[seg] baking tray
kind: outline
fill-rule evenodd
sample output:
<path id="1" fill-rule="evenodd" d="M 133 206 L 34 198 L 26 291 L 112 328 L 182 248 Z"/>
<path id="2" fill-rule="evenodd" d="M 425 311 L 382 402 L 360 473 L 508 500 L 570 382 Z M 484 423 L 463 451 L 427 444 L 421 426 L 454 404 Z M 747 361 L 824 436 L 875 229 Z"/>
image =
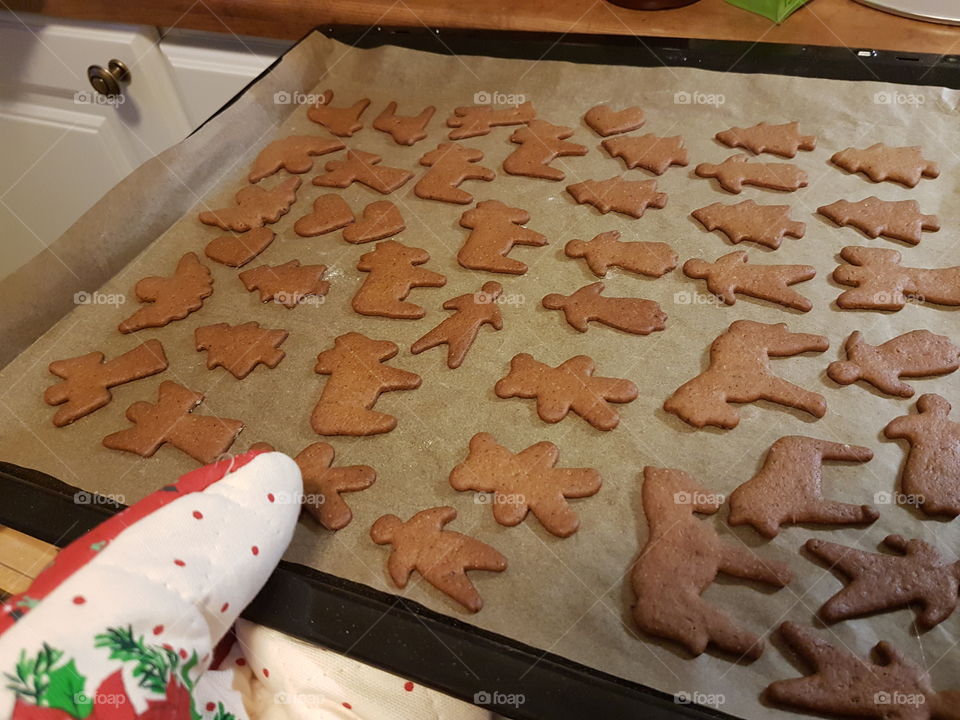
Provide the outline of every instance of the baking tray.
<path id="1" fill-rule="evenodd" d="M 468 701 L 493 687 L 504 696 L 521 693 L 526 701 L 518 707 L 491 702 L 485 707 L 514 718 L 600 717 L 699 718 L 728 718 L 732 716 L 704 706 L 677 704 L 670 695 L 598 671 L 432 611 L 414 602 L 296 564 L 282 562 L 265 587 L 244 613 L 245 618 L 399 674 Z M 853 80 L 869 80 L 960 88 L 960 57 L 840 48 L 663 38 L 394 28 L 340 27 L 320 29 L 329 37 L 364 49 L 387 44 L 436 53 L 637 66 L 682 66 L 721 71 L 754 72 Z M 0 461 L 0 523 L 62 547 L 124 507 L 104 498 L 82 504 L 75 503 L 76 489 L 46 474 Z"/>

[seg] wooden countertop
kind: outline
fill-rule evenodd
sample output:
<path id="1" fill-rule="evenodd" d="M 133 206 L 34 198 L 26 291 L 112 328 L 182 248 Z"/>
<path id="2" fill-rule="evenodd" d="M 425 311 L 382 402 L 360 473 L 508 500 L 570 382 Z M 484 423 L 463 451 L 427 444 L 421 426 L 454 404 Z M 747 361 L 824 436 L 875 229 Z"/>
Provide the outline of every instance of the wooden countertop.
<path id="1" fill-rule="evenodd" d="M 912 20 L 870 9 L 851 0 L 811 0 L 779 26 L 762 17 L 727 4 L 724 0 L 704 0 L 683 8 L 657 11 L 630 11 L 599 0 L 203 0 L 5 0 L 8 8 L 68 18 L 195 29 L 268 37 L 298 39 L 314 26 L 341 24 L 419 26 L 642 35 L 839 46 L 946 54 L 960 53 L 960 28 Z"/>

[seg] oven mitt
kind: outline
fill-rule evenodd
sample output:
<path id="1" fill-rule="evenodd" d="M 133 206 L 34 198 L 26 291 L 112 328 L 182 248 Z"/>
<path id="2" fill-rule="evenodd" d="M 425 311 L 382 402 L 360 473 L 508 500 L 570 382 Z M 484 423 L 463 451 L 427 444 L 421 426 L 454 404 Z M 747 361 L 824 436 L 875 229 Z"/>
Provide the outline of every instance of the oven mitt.
<path id="1" fill-rule="evenodd" d="M 290 542 L 298 518 L 302 485 L 299 468 L 284 454 L 251 452 L 195 470 L 103 523 L 64 549 L 24 594 L 9 599 L 0 610 L 0 717 L 24 720 L 244 720 L 247 716 L 239 693 L 232 688 L 233 671 L 209 671 L 218 643 L 269 577 Z"/>

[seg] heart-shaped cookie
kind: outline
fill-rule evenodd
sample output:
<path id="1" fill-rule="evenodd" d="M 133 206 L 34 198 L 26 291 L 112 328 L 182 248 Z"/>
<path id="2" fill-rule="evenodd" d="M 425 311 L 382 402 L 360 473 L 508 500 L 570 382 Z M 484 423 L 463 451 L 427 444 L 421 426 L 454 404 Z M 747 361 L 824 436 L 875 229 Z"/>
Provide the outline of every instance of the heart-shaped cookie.
<path id="1" fill-rule="evenodd" d="M 635 130 L 643 125 L 645 120 L 645 115 L 642 109 L 635 106 L 629 107 L 619 111 L 615 111 L 606 105 L 597 105 L 589 110 L 584 117 L 586 124 L 603 137 Z"/>

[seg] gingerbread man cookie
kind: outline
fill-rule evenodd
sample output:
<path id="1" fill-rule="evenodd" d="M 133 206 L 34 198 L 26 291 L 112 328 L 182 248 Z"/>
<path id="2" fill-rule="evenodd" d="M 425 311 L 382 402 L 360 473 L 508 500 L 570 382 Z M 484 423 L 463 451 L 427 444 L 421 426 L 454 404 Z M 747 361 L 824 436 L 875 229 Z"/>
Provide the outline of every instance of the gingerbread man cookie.
<path id="1" fill-rule="evenodd" d="M 354 182 L 358 182 L 382 194 L 388 194 L 398 189 L 413 177 L 413 173 L 404 169 L 380 165 L 382 158 L 378 155 L 358 150 L 348 150 L 346 160 L 328 161 L 324 168 L 326 172 L 313 178 L 313 184 L 318 186 L 344 188 L 348 187 Z"/>
<path id="2" fill-rule="evenodd" d="M 760 205 L 751 199 L 732 205 L 715 203 L 692 212 L 691 215 L 709 231 L 720 230 L 734 245 L 746 240 L 773 249 L 779 248 L 785 235 L 801 239 L 805 233 L 805 223 L 791 220 L 789 215 L 791 207 L 784 205 Z"/>
<path id="3" fill-rule="evenodd" d="M 892 249 L 849 246 L 842 249 L 841 258 L 846 264 L 838 266 L 833 273 L 833 279 L 840 284 L 851 286 L 856 289 L 844 291 L 837 299 L 837 305 L 844 309 L 901 310 L 908 301 L 914 301 L 953 306 L 960 305 L 960 266 L 932 269 L 906 267 L 901 265 L 901 253 Z"/>
<path id="4" fill-rule="evenodd" d="M 833 155 L 830 161 L 835 165 L 851 173 L 861 172 L 873 182 L 892 181 L 912 188 L 916 186 L 922 177 L 935 178 L 939 176 L 939 167 L 936 163 L 923 158 L 920 146 L 900 147 L 891 147 L 879 142 L 865 149 L 848 148 Z"/>
<path id="5" fill-rule="evenodd" d="M 314 162 L 313 157 L 341 150 L 345 147 L 340 141 L 316 136 L 292 136 L 270 143 L 258 155 L 248 176 L 249 183 L 254 183 L 277 172 L 282 169 L 294 174 L 306 173 L 312 169 Z"/>
<path id="6" fill-rule="evenodd" d="M 771 163 L 751 162 L 746 154 L 737 154 L 726 159 L 720 164 L 702 163 L 695 168 L 696 175 L 705 178 L 716 178 L 722 188 L 729 192 L 737 194 L 741 192 L 745 184 L 772 190 L 793 191 L 808 185 L 807 173 L 794 165 L 786 163 Z"/>
<path id="7" fill-rule="evenodd" d="M 303 506 L 326 530 L 337 531 L 347 526 L 353 518 L 351 509 L 341 497 L 341 493 L 361 491 L 370 487 L 376 481 L 376 473 L 374 469 L 364 465 L 356 466 L 332 467 L 336 450 L 326 442 L 314 442 L 293 458 L 300 469 L 303 478 L 304 494 Z"/>
<path id="8" fill-rule="evenodd" d="M 411 248 L 393 240 L 387 240 L 378 244 L 374 250 L 361 256 L 357 269 L 369 274 L 353 298 L 351 305 L 358 314 L 403 319 L 420 319 L 426 314 L 423 308 L 415 304 L 404 301 L 414 287 L 443 287 L 447 281 L 443 275 L 417 266 L 422 265 L 429 261 L 431 255 L 419 248 Z"/>
<path id="9" fill-rule="evenodd" d="M 492 494 L 491 503 L 494 517 L 499 524 L 510 527 L 517 526 L 531 511 L 549 533 L 562 538 L 568 537 L 576 532 L 580 524 L 579 518 L 567 502 L 567 498 L 584 498 L 596 494 L 601 486 L 601 478 L 597 470 L 586 468 L 555 468 L 559 458 L 559 449 L 551 442 L 540 442 L 518 453 L 513 453 L 497 443 L 491 434 L 483 432 L 473 436 L 469 444 L 469 453 L 464 462 L 454 468 L 449 477 L 450 486 L 457 491 L 473 491 Z"/>
<path id="10" fill-rule="evenodd" d="M 618 267 L 628 271 L 654 277 L 659 277 L 676 267 L 677 255 L 667 243 L 639 241 L 635 242 L 620 241 L 621 232 L 614 230 L 599 234 L 589 241 L 575 239 L 568 242 L 564 250 L 567 257 L 576 259 L 583 258 L 592 272 L 599 277 L 605 277 L 609 267 Z"/>
<path id="11" fill-rule="evenodd" d="M 373 122 L 373 127 L 382 132 L 389 134 L 397 144 L 410 146 L 423 139 L 427 136 L 425 129 L 437 109 L 433 106 L 428 106 L 415 116 L 402 116 L 396 114 L 397 103 L 392 100 Z"/>
<path id="12" fill-rule="evenodd" d="M 765 300 L 805 312 L 812 310 L 812 303 L 805 297 L 790 289 L 791 285 L 812 279 L 816 275 L 815 267 L 807 265 L 769 265 L 749 264 L 746 251 L 733 251 L 712 263 L 699 259 L 689 259 L 683 266 L 683 273 L 692 279 L 706 279 L 708 290 L 728 305 L 735 305 L 737 293 Z"/>
<path id="13" fill-rule="evenodd" d="M 464 268 L 511 274 L 525 274 L 529 268 L 526 264 L 506 256 L 514 246 L 521 245 L 539 247 L 547 244 L 546 236 L 522 226 L 530 220 L 528 211 L 508 206 L 496 199 L 479 202 L 476 207 L 463 213 L 459 225 L 472 230 L 457 255 L 458 263 Z"/>
<path id="14" fill-rule="evenodd" d="M 613 430 L 619 423 L 619 414 L 609 403 L 627 403 L 635 400 L 638 394 L 637 386 L 632 381 L 616 378 L 594 377 L 595 365 L 593 359 L 582 355 L 571 358 L 555 368 L 539 362 L 526 352 L 513 356 L 509 373 L 495 384 L 494 392 L 498 397 L 506 399 L 516 397 L 537 400 L 537 413 L 542 420 L 549 423 L 557 423 L 573 411 L 599 430 Z"/>
<path id="15" fill-rule="evenodd" d="M 204 299 L 213 294 L 213 280 L 209 269 L 200 262 L 195 253 L 189 252 L 180 258 L 172 277 L 146 277 L 137 282 L 134 289 L 135 295 L 140 302 L 146 304 L 117 326 L 120 332 L 128 333 L 147 328 L 164 326 L 175 320 L 180 320 L 202 307 Z"/>
<path id="16" fill-rule="evenodd" d="M 312 212 L 299 218 L 294 225 L 294 230 L 300 237 L 313 237 L 328 233 L 347 226 L 355 221 L 355 217 L 349 206 L 341 196 L 334 194 L 320 195 L 314 200 Z"/>
<path id="17" fill-rule="evenodd" d="M 271 189 L 267 189 L 259 185 L 251 185 L 243 188 L 235 196 L 236 206 L 213 210 L 207 210 L 199 213 L 199 219 L 202 223 L 237 232 L 245 232 L 277 221 L 288 212 L 296 199 L 296 193 L 301 183 L 300 177 L 289 177 Z"/>
<path id="18" fill-rule="evenodd" d="M 397 355 L 399 348 L 394 342 L 373 340 L 354 332 L 336 337 L 333 348 L 320 353 L 315 368 L 316 373 L 330 376 L 311 417 L 311 425 L 316 434 L 364 436 L 388 432 L 396 428 L 396 417 L 371 410 L 383 392 L 417 389 L 421 383 L 420 375 L 382 364 Z"/>
<path id="19" fill-rule="evenodd" d="M 489 105 L 479 106 L 462 106 L 454 109 L 454 114 L 446 120 L 447 127 L 453 128 L 448 135 L 450 140 L 458 140 L 476 136 L 488 134 L 492 127 L 526 124 L 535 118 L 536 114 L 531 102 L 525 102 L 515 107 L 497 108 Z"/>
<path id="20" fill-rule="evenodd" d="M 384 200 L 371 203 L 364 208 L 361 219 L 345 228 L 343 232 L 343 237 L 347 242 L 358 244 L 385 239 L 402 232 L 405 228 L 405 223 L 397 207 L 389 201 Z"/>
<path id="21" fill-rule="evenodd" d="M 415 355 L 443 344 L 448 345 L 447 362 L 448 368 L 455 369 L 461 365 L 467 353 L 472 346 L 482 326 L 489 325 L 496 330 L 501 330 L 503 326 L 502 316 L 497 301 L 502 292 L 502 286 L 498 282 L 490 281 L 483 285 L 479 292 L 457 296 L 446 301 L 442 306 L 445 310 L 454 310 L 455 314 L 447 318 L 412 345 L 410 351 Z"/>
<path id="22" fill-rule="evenodd" d="M 565 173 L 559 169 L 551 167 L 549 163 L 559 157 L 587 155 L 588 150 L 586 146 L 566 141 L 573 135 L 573 128 L 554 125 L 544 120 L 534 119 L 529 122 L 527 126 L 519 128 L 511 135 L 510 140 L 520 146 L 504 160 L 503 169 L 509 174 L 559 181 L 565 179 Z"/>
<path id="23" fill-rule="evenodd" d="M 290 309 L 313 298 L 322 298 L 329 291 L 329 282 L 322 280 L 327 268 L 323 265 L 301 265 L 297 259 L 273 267 L 265 265 L 239 273 L 239 278 L 249 293 L 259 289 L 261 302 L 274 301 Z"/>
<path id="24" fill-rule="evenodd" d="M 812 151 L 816 146 L 816 136 L 799 134 L 799 122 L 791 122 L 775 125 L 762 122 L 748 128 L 732 128 L 715 134 L 716 139 L 730 148 L 744 148 L 755 154 L 768 153 L 788 158 L 794 158 L 799 150 Z"/>
<path id="25" fill-rule="evenodd" d="M 629 181 L 620 176 L 615 176 L 603 181 L 589 180 L 567 186 L 566 190 L 578 204 L 588 204 L 593 206 L 603 214 L 613 211 L 628 215 L 635 218 L 641 218 L 648 207 L 663 209 L 667 203 L 667 194 L 656 191 L 656 180 Z"/>
<path id="26" fill-rule="evenodd" d="M 601 145 L 611 157 L 622 159 L 627 169 L 641 167 L 660 176 L 672 165 L 681 166 L 689 165 L 688 155 L 682 136 L 660 137 L 650 134 L 639 136 L 620 136 L 602 141 Z"/>
<path id="27" fill-rule="evenodd" d="M 226 235 L 220 236 L 210 241 L 205 248 L 205 255 L 210 259 L 229 267 L 240 267 L 249 262 L 266 249 L 275 240 L 275 233 L 265 227 L 260 227 L 238 235 Z"/>
<path id="28" fill-rule="evenodd" d="M 586 332 L 592 320 L 620 330 L 639 335 L 645 335 L 665 329 L 667 317 L 657 302 L 640 298 L 610 297 L 601 296 L 605 285 L 601 282 L 597 282 L 581 288 L 569 296 L 553 293 L 549 294 L 542 299 L 542 306 L 548 309 L 563 311 L 567 323 L 580 332 Z"/>
<path id="29" fill-rule="evenodd" d="M 836 225 L 856 227 L 872 239 L 881 235 L 915 245 L 920 242 L 922 231 L 937 231 L 941 228 L 936 215 L 925 215 L 920 212 L 918 203 L 914 200 L 892 201 L 883 201 L 873 196 L 855 203 L 843 200 L 818 208 L 817 212 L 833 221 Z"/>
<path id="30" fill-rule="evenodd" d="M 495 172 L 478 164 L 485 156 L 482 151 L 462 146 L 455 143 L 442 143 L 434 150 L 427 153 L 420 158 L 420 164 L 429 168 L 414 187 L 414 193 L 421 198 L 460 204 L 468 204 L 473 202 L 473 195 L 458 188 L 464 181 L 472 179 L 476 180 L 491 181 L 495 178 Z"/>
<path id="31" fill-rule="evenodd" d="M 641 631 L 681 643 L 694 655 L 699 655 L 712 645 L 739 658 L 754 660 L 763 653 L 763 640 L 735 623 L 730 617 L 703 599 L 702 595 L 721 572 L 732 577 L 755 580 L 777 588 L 786 586 L 792 578 L 790 570 L 782 564 L 762 559 L 745 545 L 722 541 L 712 526 L 697 518 L 695 513 L 711 515 L 717 512 L 723 497 L 710 492 L 695 482 L 685 471 L 646 466 L 643 471 L 642 500 L 648 527 L 648 541 L 631 569 L 631 585 L 636 601 L 632 608 L 633 618 Z"/>
<path id="32" fill-rule="evenodd" d="M 308 109 L 307 115 L 310 120 L 321 125 L 334 135 L 342 137 L 350 137 L 363 126 L 359 119 L 371 101 L 365 98 L 357 101 L 351 106 L 344 108 L 336 108 L 331 105 L 333 98 L 333 91 L 327 89 L 322 95 L 320 100 Z"/>
<path id="33" fill-rule="evenodd" d="M 238 379 L 244 379 L 260 363 L 271 369 L 276 367 L 286 354 L 278 348 L 288 336 L 287 330 L 275 330 L 263 328 L 256 322 L 249 322 L 230 327 L 226 322 L 197 328 L 194 333 L 196 347 L 198 351 L 207 351 L 207 369 L 222 367 Z"/>
<path id="34" fill-rule="evenodd" d="M 632 106 L 616 111 L 606 105 L 600 104 L 588 110 L 584 117 L 584 122 L 599 135 L 605 137 L 616 134 L 629 132 L 642 126 L 645 121 L 645 113 L 640 107 Z"/>
<path id="35" fill-rule="evenodd" d="M 820 335 L 789 332 L 785 323 L 768 324 L 738 319 L 710 345 L 710 363 L 706 370 L 683 385 L 664 402 L 664 409 L 699 429 L 708 425 L 731 429 L 739 424 L 739 412 L 728 403 L 748 403 L 765 400 L 802 410 L 818 418 L 823 417 L 826 411 L 826 402 L 820 394 L 805 390 L 774 375 L 770 369 L 769 358 L 791 356 L 807 352 L 823 352 L 829 348 L 829 339 Z"/>
<path id="36" fill-rule="evenodd" d="M 112 399 L 110 388 L 159 373 L 167 369 L 168 363 L 161 343 L 157 339 L 152 339 L 108 361 L 102 352 L 93 352 L 80 356 L 52 362 L 48 367 L 49 372 L 62 380 L 46 389 L 43 400 L 50 406 L 61 406 L 54 415 L 53 424 L 58 427 L 65 426 L 107 405 Z"/>
<path id="37" fill-rule="evenodd" d="M 749 480 L 740 485 L 729 498 L 730 510 L 728 522 L 731 526 L 750 525 L 766 538 L 777 537 L 782 526 L 805 523 L 834 525 L 867 524 L 874 522 L 880 515 L 875 509 L 866 505 L 854 505 L 824 499 L 822 493 L 822 466 L 825 461 L 841 461 L 863 463 L 872 459 L 873 453 L 867 448 L 799 436 L 786 436 L 778 439 L 771 445 L 760 471 Z"/>

